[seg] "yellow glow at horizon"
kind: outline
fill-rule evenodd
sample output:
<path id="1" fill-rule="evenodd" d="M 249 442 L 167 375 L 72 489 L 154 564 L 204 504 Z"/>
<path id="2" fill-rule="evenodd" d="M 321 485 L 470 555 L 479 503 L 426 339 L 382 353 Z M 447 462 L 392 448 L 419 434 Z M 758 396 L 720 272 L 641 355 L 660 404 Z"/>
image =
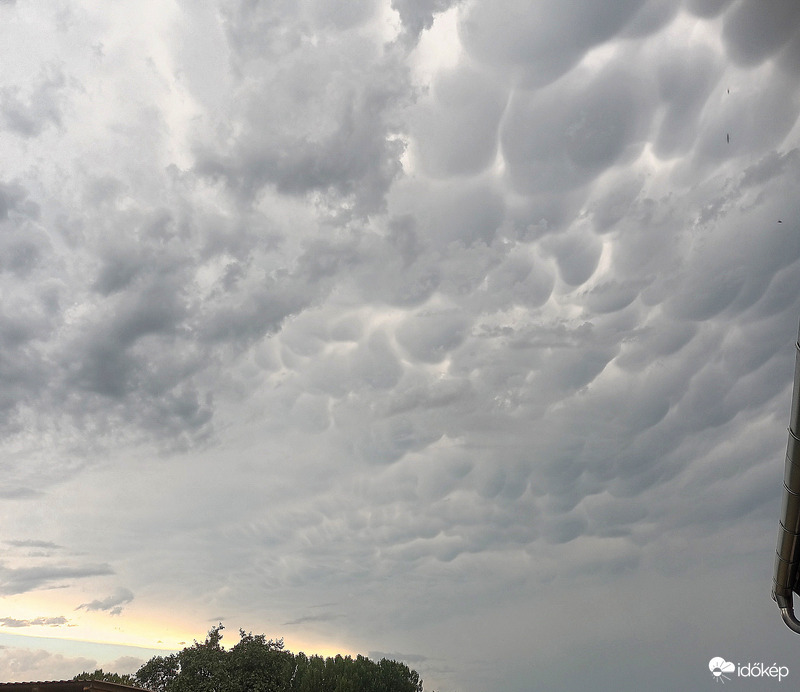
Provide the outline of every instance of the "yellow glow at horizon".
<path id="1" fill-rule="evenodd" d="M 3 616 L 28 622 L 38 617 L 65 617 L 68 623 L 60 626 L 44 625 L 33 625 L 25 627 L 3 627 L 2 631 L 8 634 L 35 637 L 46 637 L 78 641 L 168 650 L 174 650 L 182 647 L 179 642 L 184 641 L 191 643 L 193 637 L 197 637 L 195 625 L 184 622 L 174 614 L 159 617 L 141 611 L 130 604 L 123 605 L 123 612 L 119 615 L 111 615 L 106 611 L 90 611 L 76 608 L 76 603 L 80 604 L 80 600 L 71 589 L 51 589 L 22 594 L 5 598 Z"/>
<path id="2" fill-rule="evenodd" d="M 89 611 L 75 608 L 75 593 L 69 589 L 51 589 L 5 597 L 3 617 L 21 620 L 32 620 L 46 613 L 48 617 L 64 616 L 69 624 L 59 626 L 35 625 L 24 627 L 0 627 L 2 633 L 27 637 L 32 639 L 43 638 L 161 650 L 165 655 L 204 640 L 208 631 L 217 624 L 203 620 L 192 620 L 181 615 L 179 609 L 167 611 L 148 609 L 134 603 L 124 605 L 121 615 L 111 615 L 106 611 Z M 295 653 L 302 651 L 307 655 L 333 656 L 337 654 L 354 656 L 367 651 L 358 651 L 349 646 L 338 646 L 316 634 L 298 632 L 294 633 L 254 630 L 253 633 L 276 639 L 283 637 L 286 649 Z M 224 624 L 223 645 L 227 649 L 239 642 L 239 626 L 249 632 L 251 628 L 249 624 L 230 621 Z"/>

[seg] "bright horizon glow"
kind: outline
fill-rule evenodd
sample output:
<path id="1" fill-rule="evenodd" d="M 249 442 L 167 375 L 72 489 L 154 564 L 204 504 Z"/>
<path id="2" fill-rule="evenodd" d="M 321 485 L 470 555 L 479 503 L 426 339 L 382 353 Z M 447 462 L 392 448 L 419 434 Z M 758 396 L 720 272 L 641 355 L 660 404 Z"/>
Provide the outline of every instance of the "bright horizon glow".
<path id="1" fill-rule="evenodd" d="M 52 589 L 8 598 L 3 612 L 6 619 L 31 620 L 30 612 L 60 612 L 69 621 L 65 626 L 33 625 L 17 628 L 5 626 L 0 627 L 0 636 L 62 643 L 56 650 L 66 652 L 72 644 L 90 647 L 113 647 L 151 652 L 158 651 L 166 655 L 192 645 L 194 641 L 203 642 L 208 632 L 219 623 L 188 622 L 172 613 L 168 615 L 144 609 L 140 603 L 125 605 L 122 615 L 112 616 L 106 612 L 71 609 L 75 596 L 65 597 L 63 589 Z M 284 639 L 286 649 L 296 653 L 302 651 L 309 655 L 333 656 L 337 654 L 353 656 L 366 651 L 358 651 L 353 647 L 331 645 L 330 639 L 318 634 L 298 632 L 261 631 L 244 622 L 236 622 L 232 619 L 223 618 L 223 645 L 227 650 L 239 641 L 239 628 L 257 635 L 264 634 L 267 639 Z"/>
<path id="2" fill-rule="evenodd" d="M 133 674 L 143 664 L 155 656 L 168 656 L 192 645 L 196 642 L 203 643 L 212 624 L 202 634 L 186 635 L 186 639 L 173 647 L 162 641 L 151 645 L 141 643 L 142 639 L 133 638 L 116 640 L 108 630 L 94 629 L 88 634 L 84 632 L 82 636 L 72 636 L 69 628 L 59 628 L 58 634 L 48 634 L 45 627 L 36 627 L 39 632 L 25 632 L 10 631 L 8 627 L 0 629 L 0 648 L 13 649 L 29 649 L 75 659 L 94 659 L 95 664 L 87 667 L 92 669 L 101 668 L 107 672 L 122 674 Z M 284 649 L 295 654 L 302 652 L 309 656 L 333 657 L 338 654 L 355 658 L 359 654 L 369 656 L 368 651 L 359 651 L 346 647 L 333 647 L 326 643 L 324 637 L 297 635 L 285 636 L 253 631 L 254 635 L 263 634 L 269 639 L 284 639 Z M 234 625 L 226 625 L 223 634 L 222 648 L 229 650 L 239 642 L 239 628 Z M 132 659 L 141 661 L 132 667 L 124 665 Z M 25 681 L 21 679 L 7 682 Z"/>
<path id="3" fill-rule="evenodd" d="M 0 634 L 78 642 L 94 644 L 174 651 L 190 645 L 196 640 L 202 642 L 210 630 L 219 623 L 189 622 L 176 623 L 174 615 L 167 616 L 160 613 L 144 612 L 134 604 L 125 608 L 120 616 L 112 616 L 105 612 L 77 610 L 65 615 L 69 624 L 57 626 L 51 625 L 32 625 L 20 628 L 0 626 Z M 258 631 L 245 622 L 238 623 L 231 618 L 223 618 L 223 644 L 227 649 L 238 642 L 239 628 L 254 634 L 264 634 L 267 638 L 297 641 L 297 645 L 288 648 L 327 655 L 353 653 L 354 649 L 348 646 L 331 646 L 324 636 L 316 634 L 290 633 L 270 631 Z M 35 618 L 25 616 L 34 610 L 25 603 L 9 604 L 4 613 L 6 618 L 20 620 L 31 620 Z M 33 593 L 27 600 L 36 602 L 36 610 L 46 610 L 44 594 Z"/>

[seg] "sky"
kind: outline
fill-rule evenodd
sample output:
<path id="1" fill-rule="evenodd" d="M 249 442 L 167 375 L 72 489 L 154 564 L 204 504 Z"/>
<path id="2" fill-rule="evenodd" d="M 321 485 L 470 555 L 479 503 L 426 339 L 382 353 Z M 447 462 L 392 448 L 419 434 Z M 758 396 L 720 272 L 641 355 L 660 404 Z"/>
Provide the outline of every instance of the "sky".
<path id="1" fill-rule="evenodd" d="M 0 1 L 0 680 L 62 679 L 96 667 L 130 673 L 153 655 L 177 651 L 223 622 L 226 645 L 236 644 L 239 628 L 283 640 L 290 651 L 396 658 L 419 671 L 428 692 L 706 689 L 716 682 L 708 662 L 717 656 L 735 664 L 731 689 L 778 689 L 800 679 L 797 645 L 770 598 L 800 304 L 800 5 L 794 0 L 619 0 L 611 4 L 572 0 L 138 0 Z M 756 662 L 789 667 L 789 679 L 746 680 L 736 671 Z"/>

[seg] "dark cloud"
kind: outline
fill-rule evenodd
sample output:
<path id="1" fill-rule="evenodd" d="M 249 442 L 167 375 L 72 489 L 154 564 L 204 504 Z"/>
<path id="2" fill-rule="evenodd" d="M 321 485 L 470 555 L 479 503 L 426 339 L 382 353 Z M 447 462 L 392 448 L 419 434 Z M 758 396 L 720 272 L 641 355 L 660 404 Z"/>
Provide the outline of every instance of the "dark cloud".
<path id="1" fill-rule="evenodd" d="M 279 279 L 265 278 L 259 285 L 246 287 L 239 291 L 231 291 L 228 295 L 222 296 L 216 305 L 209 305 L 201 307 L 198 317 L 198 327 L 199 337 L 205 341 L 216 342 L 237 341 L 247 343 L 279 330 L 285 319 L 309 306 L 316 295 L 314 288 L 295 278 L 285 275 Z M 307 253 L 307 261 L 319 260 L 315 253 Z"/>
<path id="2" fill-rule="evenodd" d="M 649 119 L 651 110 L 647 84 L 639 82 L 635 74 L 616 73 L 611 70 L 593 79 L 591 85 L 562 83 L 537 91 L 514 93 L 501 133 L 501 147 L 512 181 L 518 190 L 567 190 L 586 184 L 600 172 L 625 158 L 637 156 L 643 144 L 642 137 Z"/>
<path id="3" fill-rule="evenodd" d="M 733 0 L 686 0 L 685 5 L 689 11 L 700 17 L 707 18 L 711 18 L 720 14 L 726 10 Z"/>
<path id="4" fill-rule="evenodd" d="M 458 4 L 460 0 L 391 0 L 391 7 L 398 12 L 408 42 L 416 42 L 422 31 L 431 27 L 436 15 Z"/>
<path id="5" fill-rule="evenodd" d="M 600 314 L 619 311 L 629 306 L 637 297 L 643 285 L 635 283 L 621 284 L 613 280 L 598 285 L 589 291 L 586 297 L 586 306 L 594 313 Z"/>
<path id="6" fill-rule="evenodd" d="M 75 383 L 84 389 L 114 398 L 121 398 L 132 386 L 136 361 L 132 352 L 135 345 L 149 336 L 156 340 L 174 335 L 174 330 L 184 314 L 182 304 L 174 286 L 157 282 L 138 291 L 128 293 L 112 303 L 102 306 L 94 324 L 87 325 L 79 342 L 70 349 L 85 354 L 82 360 L 72 366 Z"/>
<path id="7" fill-rule="evenodd" d="M 601 255 L 602 247 L 598 239 L 584 233 L 561 234 L 545 240 L 544 246 L 554 254 L 561 278 L 565 282 L 572 286 L 578 286 L 584 284 L 595 272 Z"/>
<path id="8" fill-rule="evenodd" d="M 411 133 L 415 144 L 413 151 L 426 171 L 438 177 L 454 175 L 473 175 L 485 169 L 494 162 L 497 149 L 497 131 L 508 97 L 507 93 L 491 74 L 481 72 L 467 66 L 460 66 L 454 69 L 437 75 L 427 100 L 423 100 L 415 113 L 416 119 L 412 126 Z"/>
<path id="9" fill-rule="evenodd" d="M 66 77 L 60 68 L 54 65 L 50 65 L 42 71 L 31 89 L 24 89 L 19 86 L 3 86 L 0 90 L 0 120 L 8 130 L 26 138 L 37 137 L 49 125 L 61 126 L 62 93 L 66 83 Z"/>
<path id="10" fill-rule="evenodd" d="M 70 623 L 64 616 L 50 617 L 41 616 L 28 620 L 22 620 L 11 618 L 0 618 L 0 626 L 12 628 L 22 628 L 34 626 L 40 626 L 59 627 Z"/>
<path id="11" fill-rule="evenodd" d="M 422 663 L 429 660 L 427 656 L 416 654 L 405 654 L 394 652 L 393 653 L 378 651 L 371 651 L 367 654 L 370 658 L 377 661 L 383 659 L 405 662 L 412 666 L 415 664 Z"/>
<path id="12" fill-rule="evenodd" d="M 491 245 L 505 217 L 506 205 L 501 195 L 490 185 L 480 182 L 467 181 L 462 185 L 424 185 L 412 180 L 405 183 L 395 201 L 398 210 L 407 211 L 406 206 L 413 206 L 417 213 L 408 218 L 414 233 L 418 234 L 421 244 L 428 245 L 439 250 L 448 250 L 443 256 L 435 257 L 439 266 L 446 265 L 449 254 L 454 254 L 455 250 L 447 245 L 454 244 L 470 246 L 477 244 Z M 420 264 L 426 264 L 421 257 Z"/>
<path id="13" fill-rule="evenodd" d="M 14 540 L 6 541 L 6 543 L 15 547 L 25 547 L 38 548 L 57 549 L 62 547 L 50 541 L 31 539 L 25 539 L 23 540 Z"/>
<path id="14" fill-rule="evenodd" d="M 620 34 L 624 38 L 644 38 L 662 29 L 669 24 L 680 10 L 679 4 L 666 0 L 648 0 L 636 13 Z"/>
<path id="15" fill-rule="evenodd" d="M 771 152 L 757 162 L 745 169 L 741 181 L 742 188 L 747 188 L 756 185 L 761 185 L 766 183 L 774 177 L 784 172 L 787 166 L 797 167 L 800 154 L 800 150 L 793 149 L 784 153 Z"/>
<path id="16" fill-rule="evenodd" d="M 391 346 L 387 336 L 382 332 L 377 332 L 362 346 L 358 350 L 353 359 L 354 376 L 376 388 L 386 389 L 396 385 L 402 373 L 402 366 Z"/>
<path id="17" fill-rule="evenodd" d="M 293 626 L 313 622 L 330 622 L 341 618 L 343 616 L 329 613 L 328 614 L 324 614 L 304 616 L 295 620 L 283 623 L 284 626 Z"/>
<path id="18" fill-rule="evenodd" d="M 18 183 L 4 183 L 0 185 L 0 220 L 5 221 L 9 220 L 9 212 L 15 213 L 21 216 L 36 219 L 39 215 L 39 206 L 29 199 L 29 191 L 24 187 Z"/>
<path id="19" fill-rule="evenodd" d="M 655 139 L 655 153 L 663 158 L 668 158 L 689 150 L 694 144 L 698 135 L 698 127 L 703 108 L 721 77 L 723 66 L 716 55 L 709 48 L 701 47 L 694 51 L 682 50 L 668 56 L 664 55 L 657 76 L 659 96 L 666 109 Z M 733 103 L 729 102 L 728 107 L 735 110 Z"/>
<path id="20" fill-rule="evenodd" d="M 465 316 L 454 311 L 422 312 L 404 322 L 397 331 L 398 340 L 408 353 L 418 360 L 429 363 L 437 363 L 442 361 L 450 352 L 461 344 L 465 338 L 470 325 Z"/>
<path id="21" fill-rule="evenodd" d="M 555 277 L 552 269 L 544 259 L 522 248 L 517 248 L 510 252 L 504 261 L 486 275 L 487 287 L 484 306 L 486 310 L 507 309 L 515 305 L 523 305 L 534 309 L 545 304 L 552 294 Z"/>
<path id="22" fill-rule="evenodd" d="M 407 71 L 401 63 L 403 52 L 330 30 L 330 17 L 326 10 L 293 25 L 287 21 L 299 8 L 276 8 L 233 2 L 226 10 L 226 29 L 234 65 L 252 81 L 252 90 L 236 95 L 243 105 L 237 136 L 225 143 L 210 141 L 197 148 L 195 170 L 202 176 L 221 178 L 246 199 L 252 199 L 264 186 L 273 185 L 278 191 L 293 195 L 315 194 L 340 212 L 342 205 L 360 215 L 383 209 L 385 192 L 401 170 L 399 159 L 403 151 L 402 141 L 392 136 L 399 132 L 398 109 L 407 104 Z M 269 54 L 276 60 L 275 69 L 262 71 L 260 59 Z M 371 4 L 364 3 L 356 15 L 371 11 Z M 306 50 L 309 40 L 314 40 L 314 50 Z M 319 2 L 317 10 L 327 6 Z"/>
<path id="23" fill-rule="evenodd" d="M 360 26 L 372 18 L 378 9 L 379 5 L 375 0 L 357 0 L 344 8 L 337 3 L 329 0 L 315 0 L 309 4 L 310 15 L 315 24 L 341 31 Z"/>
<path id="24" fill-rule="evenodd" d="M 5 499 L 28 499 L 39 498 L 43 493 L 36 489 L 25 487 L 7 487 L 0 490 L 0 498 Z"/>
<path id="25" fill-rule="evenodd" d="M 77 579 L 113 574 L 112 568 L 108 564 L 93 565 L 89 564 L 80 567 L 56 566 L 23 567 L 17 568 L 0 565 L 0 592 L 6 595 L 19 594 L 42 588 L 53 588 L 59 582 L 66 582 Z"/>
<path id="26" fill-rule="evenodd" d="M 491 6 L 477 3 L 467 8 L 459 27 L 459 34 L 470 55 L 477 60 L 520 71 L 527 84 L 538 87 L 553 81 L 576 65 L 589 49 L 609 39 L 622 29 L 645 3 L 640 0 L 628 0 L 616 3 L 611 11 L 588 5 L 550 1 L 538 3 L 533 11 L 529 4 L 508 0 Z"/>
<path id="27" fill-rule="evenodd" d="M 133 593 L 128 589 L 120 586 L 113 594 L 103 599 L 96 599 L 90 602 L 77 606 L 76 610 L 99 611 L 108 611 L 112 615 L 120 615 L 123 605 L 131 602 L 134 598 Z"/>
<path id="28" fill-rule="evenodd" d="M 737 3 L 726 13 L 722 33 L 730 58 L 739 64 L 748 66 L 757 65 L 773 55 L 797 33 L 800 10 L 795 3 L 788 0 L 775 2 L 768 12 L 764 12 L 762 7 L 749 3 Z"/>

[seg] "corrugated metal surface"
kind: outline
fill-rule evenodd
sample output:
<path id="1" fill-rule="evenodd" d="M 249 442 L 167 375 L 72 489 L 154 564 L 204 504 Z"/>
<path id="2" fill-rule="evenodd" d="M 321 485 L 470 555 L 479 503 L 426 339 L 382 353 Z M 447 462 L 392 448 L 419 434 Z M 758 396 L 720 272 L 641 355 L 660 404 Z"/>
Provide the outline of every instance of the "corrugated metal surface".
<path id="1" fill-rule="evenodd" d="M 796 346 L 796 359 L 793 390 L 785 468 L 782 506 L 774 569 L 772 596 L 777 603 L 784 621 L 790 629 L 800 634 L 800 622 L 796 619 L 793 608 L 793 593 L 798 593 L 798 573 L 800 569 L 800 329 Z"/>

